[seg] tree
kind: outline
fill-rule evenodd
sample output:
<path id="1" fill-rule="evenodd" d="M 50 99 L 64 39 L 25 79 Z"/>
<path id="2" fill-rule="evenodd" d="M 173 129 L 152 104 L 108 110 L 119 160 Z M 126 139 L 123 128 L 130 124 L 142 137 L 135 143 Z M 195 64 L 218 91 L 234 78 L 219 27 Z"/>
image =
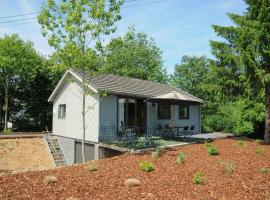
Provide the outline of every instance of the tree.
<path id="1" fill-rule="evenodd" d="M 142 79 L 160 82 L 165 82 L 167 79 L 166 71 L 163 65 L 162 57 L 160 49 L 156 45 L 153 39 L 148 37 L 146 34 L 141 32 L 137 33 L 135 29 L 132 26 L 128 31 L 123 37 L 119 37 L 111 40 L 109 44 L 103 49 L 105 59 L 103 67 L 101 69 L 102 72 Z"/>
<path id="2" fill-rule="evenodd" d="M 187 55 L 182 57 L 182 59 L 181 64 L 176 65 L 175 67 L 175 71 L 171 79 L 172 84 L 176 86 L 177 87 L 182 89 L 201 98 L 206 98 L 205 94 L 201 94 L 206 91 L 205 89 L 205 85 L 210 83 L 209 79 L 210 69 L 210 60 L 207 58 L 203 56 L 197 57 L 199 56 L 187 56 Z"/>
<path id="3" fill-rule="evenodd" d="M 228 70 L 234 72 L 235 76 L 228 80 L 228 83 L 239 84 L 240 87 L 244 88 L 241 94 L 245 94 L 248 98 L 252 98 L 252 96 L 257 96 L 263 88 L 265 95 L 265 132 L 264 136 L 265 142 L 270 143 L 270 44 L 270 0 L 246 0 L 247 8 L 247 12 L 242 15 L 229 14 L 230 19 L 234 22 L 234 26 L 227 27 L 217 26 L 213 26 L 214 29 L 218 36 L 222 37 L 227 41 L 223 42 L 211 42 L 212 50 L 217 59 L 217 63 L 223 63 L 222 71 Z"/>
<path id="4" fill-rule="evenodd" d="M 52 69 L 56 74 L 60 74 L 60 76 L 69 68 L 73 66 L 75 67 L 79 65 L 81 61 L 81 57 L 82 57 L 80 50 L 76 45 L 69 45 L 67 46 L 66 46 L 62 49 L 57 49 L 57 51 L 53 53 L 49 60 L 49 63 Z M 90 69 L 93 71 L 98 72 L 103 62 L 103 60 L 102 56 L 97 53 L 95 49 L 88 48 L 85 52 L 84 60 L 85 66 L 86 69 Z"/>
<path id="5" fill-rule="evenodd" d="M 9 116 L 9 107 L 10 103 L 16 99 L 10 97 L 12 95 L 11 91 L 17 90 L 18 84 L 31 80 L 35 74 L 35 70 L 41 63 L 41 59 L 34 49 L 32 43 L 28 42 L 25 42 L 16 35 L 12 35 L 10 36 L 5 36 L 4 38 L 0 38 L 0 84 L 4 90 L 4 103 L 3 107 L 4 115 L 4 131 L 8 130 L 7 129 L 7 124 Z"/>
<path id="6" fill-rule="evenodd" d="M 114 25 L 116 21 L 120 20 L 120 8 L 123 3 L 123 0 L 70 0 L 69 1 L 63 0 L 58 1 L 54 0 L 47 0 L 42 6 L 41 14 L 38 16 L 38 20 L 42 27 L 42 34 L 48 38 L 49 44 L 59 50 L 65 47 L 75 47 L 75 51 L 79 51 L 79 62 L 72 67 L 79 69 L 82 73 L 82 88 L 83 86 L 82 102 L 82 159 L 85 163 L 85 153 L 84 149 L 85 133 L 86 128 L 85 125 L 85 116 L 86 112 L 85 105 L 85 100 L 87 93 L 87 88 L 85 79 L 87 70 L 89 74 L 93 74 L 94 70 L 93 68 L 86 68 L 85 58 L 87 50 L 91 44 L 94 45 L 100 42 L 100 37 L 105 34 L 107 35 L 115 31 L 116 27 Z"/>

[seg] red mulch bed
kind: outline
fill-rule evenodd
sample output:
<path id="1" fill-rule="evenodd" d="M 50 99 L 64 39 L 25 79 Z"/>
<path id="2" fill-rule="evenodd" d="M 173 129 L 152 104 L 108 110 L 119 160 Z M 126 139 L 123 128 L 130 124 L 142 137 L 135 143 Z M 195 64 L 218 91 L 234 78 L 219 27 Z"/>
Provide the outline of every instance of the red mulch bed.
<path id="1" fill-rule="evenodd" d="M 125 155 L 108 159 L 97 161 L 98 171 L 94 172 L 90 172 L 86 168 L 89 164 L 73 166 L 44 171 L 38 171 L 9 175 L 0 177 L 0 199 L 67 199 L 71 197 L 79 199 L 162 199 L 170 200 L 175 199 L 250 199 L 259 199 L 263 200 L 270 199 L 270 173 L 262 173 L 258 171 L 261 168 L 270 168 L 270 145 L 262 145 L 249 141 L 245 141 L 245 147 L 241 147 L 236 144 L 236 140 L 230 139 L 224 139 L 213 142 L 219 149 L 221 155 L 215 156 L 209 156 L 207 153 L 203 144 L 189 145 L 166 151 L 159 159 L 153 160 L 149 154 L 141 155 Z M 139 166 L 140 162 L 147 160 L 152 161 L 156 169 L 151 173 L 141 172 Z M 124 185 L 124 181 L 130 178 L 136 178 L 141 181 L 141 185 L 133 188 L 128 188 Z M 199 171 L 203 173 L 203 179 L 204 183 L 201 185 L 196 185 L 192 182 L 194 174 Z M 46 186 L 43 181 L 44 177 L 48 175 L 56 176 L 58 180 L 56 184 Z M 230 176 L 224 171 L 224 164 L 230 161 L 232 161 L 235 168 L 234 173 Z M 185 152 L 187 156 L 186 162 L 180 165 L 176 164 L 176 159 L 179 152 Z M 265 149 L 265 155 L 257 155 L 255 152 L 258 147 Z"/>

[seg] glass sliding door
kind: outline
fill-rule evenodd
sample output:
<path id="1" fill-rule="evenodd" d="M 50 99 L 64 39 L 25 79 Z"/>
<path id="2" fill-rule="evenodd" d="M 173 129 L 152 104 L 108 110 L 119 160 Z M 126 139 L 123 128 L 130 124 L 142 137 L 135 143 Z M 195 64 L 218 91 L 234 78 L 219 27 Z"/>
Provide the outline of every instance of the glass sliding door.
<path id="1" fill-rule="evenodd" d="M 137 130 L 142 130 L 146 124 L 146 105 L 142 99 L 136 99 L 123 97 L 119 97 L 118 100 L 118 126 L 120 129 L 121 130 L 125 127 L 134 127 L 139 129 Z"/>
<path id="2" fill-rule="evenodd" d="M 128 123 L 125 123 L 129 126 L 137 126 L 136 119 L 136 100 L 134 99 L 127 99 L 128 104 L 127 109 L 128 107 L 127 112 L 127 117 L 126 122 Z"/>

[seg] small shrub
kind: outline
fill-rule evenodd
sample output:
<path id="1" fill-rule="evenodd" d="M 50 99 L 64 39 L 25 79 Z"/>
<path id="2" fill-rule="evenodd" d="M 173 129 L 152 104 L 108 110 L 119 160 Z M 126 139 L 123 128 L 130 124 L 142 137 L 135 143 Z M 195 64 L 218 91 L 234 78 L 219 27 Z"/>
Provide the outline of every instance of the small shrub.
<path id="1" fill-rule="evenodd" d="M 193 183 L 196 184 L 202 184 L 203 180 L 202 179 L 203 173 L 201 172 L 196 172 L 193 178 Z"/>
<path id="2" fill-rule="evenodd" d="M 262 148 L 257 148 L 255 152 L 257 155 L 264 155 L 265 154 L 265 150 Z"/>
<path id="3" fill-rule="evenodd" d="M 204 145 L 206 149 L 210 146 L 212 145 L 210 144 L 209 144 L 206 140 L 204 144 Z"/>
<path id="4" fill-rule="evenodd" d="M 219 151 L 218 151 L 217 147 L 216 147 L 213 145 L 209 145 L 207 148 L 208 154 L 211 155 L 219 155 Z"/>
<path id="5" fill-rule="evenodd" d="M 129 188 L 136 186 L 139 186 L 140 185 L 140 181 L 138 179 L 132 178 L 133 179 L 128 179 L 123 183 Z"/>
<path id="6" fill-rule="evenodd" d="M 88 167 L 87 169 L 92 172 L 99 170 L 98 169 L 96 164 L 95 163 L 91 163 Z"/>
<path id="7" fill-rule="evenodd" d="M 264 142 L 264 141 L 260 139 L 256 139 L 255 142 L 258 144 L 263 144 Z"/>
<path id="8" fill-rule="evenodd" d="M 57 181 L 57 177 L 53 176 L 45 176 L 44 179 L 44 183 L 47 185 L 51 185 L 56 183 Z"/>
<path id="9" fill-rule="evenodd" d="M 244 141 L 241 140 L 237 142 L 237 144 L 238 146 L 243 148 L 245 145 Z"/>
<path id="10" fill-rule="evenodd" d="M 157 148 L 152 152 L 152 155 L 151 155 L 153 159 L 158 159 L 160 156 L 160 150 L 161 149 Z"/>
<path id="11" fill-rule="evenodd" d="M 186 160 L 186 154 L 182 152 L 180 153 L 179 154 L 176 161 L 177 164 L 181 164 L 185 162 Z"/>
<path id="12" fill-rule="evenodd" d="M 260 168 L 259 171 L 261 173 L 266 174 L 270 174 L 270 168 Z"/>
<path id="13" fill-rule="evenodd" d="M 232 175 L 234 171 L 234 166 L 232 162 L 228 162 L 225 166 L 225 170 L 228 175 Z"/>
<path id="14" fill-rule="evenodd" d="M 140 167 L 141 171 L 148 172 L 150 172 L 154 170 L 155 169 L 153 164 L 151 162 L 145 161 L 141 163 L 140 162 Z"/>

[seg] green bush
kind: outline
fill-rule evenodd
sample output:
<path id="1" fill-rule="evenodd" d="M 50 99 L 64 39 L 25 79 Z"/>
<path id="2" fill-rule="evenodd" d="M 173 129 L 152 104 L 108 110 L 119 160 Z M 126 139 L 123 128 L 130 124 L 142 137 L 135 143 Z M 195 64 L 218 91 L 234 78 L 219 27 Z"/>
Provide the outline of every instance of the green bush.
<path id="1" fill-rule="evenodd" d="M 270 172 L 270 168 L 261 168 L 260 167 L 259 172 L 265 174 L 269 174 Z"/>
<path id="2" fill-rule="evenodd" d="M 8 129 L 4 130 L 0 131 L 0 132 L 7 133 L 13 133 L 12 129 Z"/>
<path id="3" fill-rule="evenodd" d="M 179 154 L 176 161 L 177 164 L 181 164 L 185 162 L 186 160 L 186 154 L 183 152 L 179 153 Z"/>
<path id="4" fill-rule="evenodd" d="M 232 162 L 228 162 L 225 166 L 225 170 L 228 175 L 232 175 L 234 171 L 234 166 Z"/>
<path id="5" fill-rule="evenodd" d="M 91 163 L 88 167 L 87 169 L 92 172 L 95 171 L 99 170 L 98 169 L 96 164 L 95 163 Z"/>
<path id="6" fill-rule="evenodd" d="M 218 151 L 217 147 L 216 147 L 213 145 L 211 145 L 207 150 L 209 155 L 219 155 L 219 151 Z"/>
<path id="7" fill-rule="evenodd" d="M 155 148 L 155 149 L 152 153 L 151 155 L 153 159 L 158 159 L 160 156 L 160 149 L 159 148 Z"/>
<path id="8" fill-rule="evenodd" d="M 207 150 L 208 154 L 211 155 L 219 155 L 219 151 L 218 151 L 217 147 L 212 144 L 210 144 L 206 142 L 205 143 L 204 145 Z"/>
<path id="9" fill-rule="evenodd" d="M 142 161 L 144 162 L 140 163 L 140 167 L 141 171 L 148 172 L 150 172 L 154 170 L 155 169 L 153 164 L 151 162 L 147 161 Z"/>
<path id="10" fill-rule="evenodd" d="M 202 184 L 203 180 L 202 179 L 203 173 L 199 172 L 196 172 L 193 178 L 193 183 L 196 184 Z"/>
<path id="11" fill-rule="evenodd" d="M 238 146 L 243 148 L 245 145 L 244 141 L 241 140 L 237 142 L 237 144 Z"/>
<path id="12" fill-rule="evenodd" d="M 264 155 L 265 153 L 265 149 L 261 148 L 256 148 L 255 154 L 256 153 L 258 155 Z"/>
<path id="13" fill-rule="evenodd" d="M 219 131 L 224 132 L 228 132 L 238 134 L 249 134 L 253 132 L 255 125 L 264 120 L 264 104 L 260 101 L 255 99 L 253 100 L 244 99 L 240 99 L 234 102 L 228 102 L 223 104 L 217 105 L 217 109 L 203 116 L 202 121 L 202 125 L 203 131 L 208 132 Z M 258 97 L 259 99 L 262 97 Z"/>

